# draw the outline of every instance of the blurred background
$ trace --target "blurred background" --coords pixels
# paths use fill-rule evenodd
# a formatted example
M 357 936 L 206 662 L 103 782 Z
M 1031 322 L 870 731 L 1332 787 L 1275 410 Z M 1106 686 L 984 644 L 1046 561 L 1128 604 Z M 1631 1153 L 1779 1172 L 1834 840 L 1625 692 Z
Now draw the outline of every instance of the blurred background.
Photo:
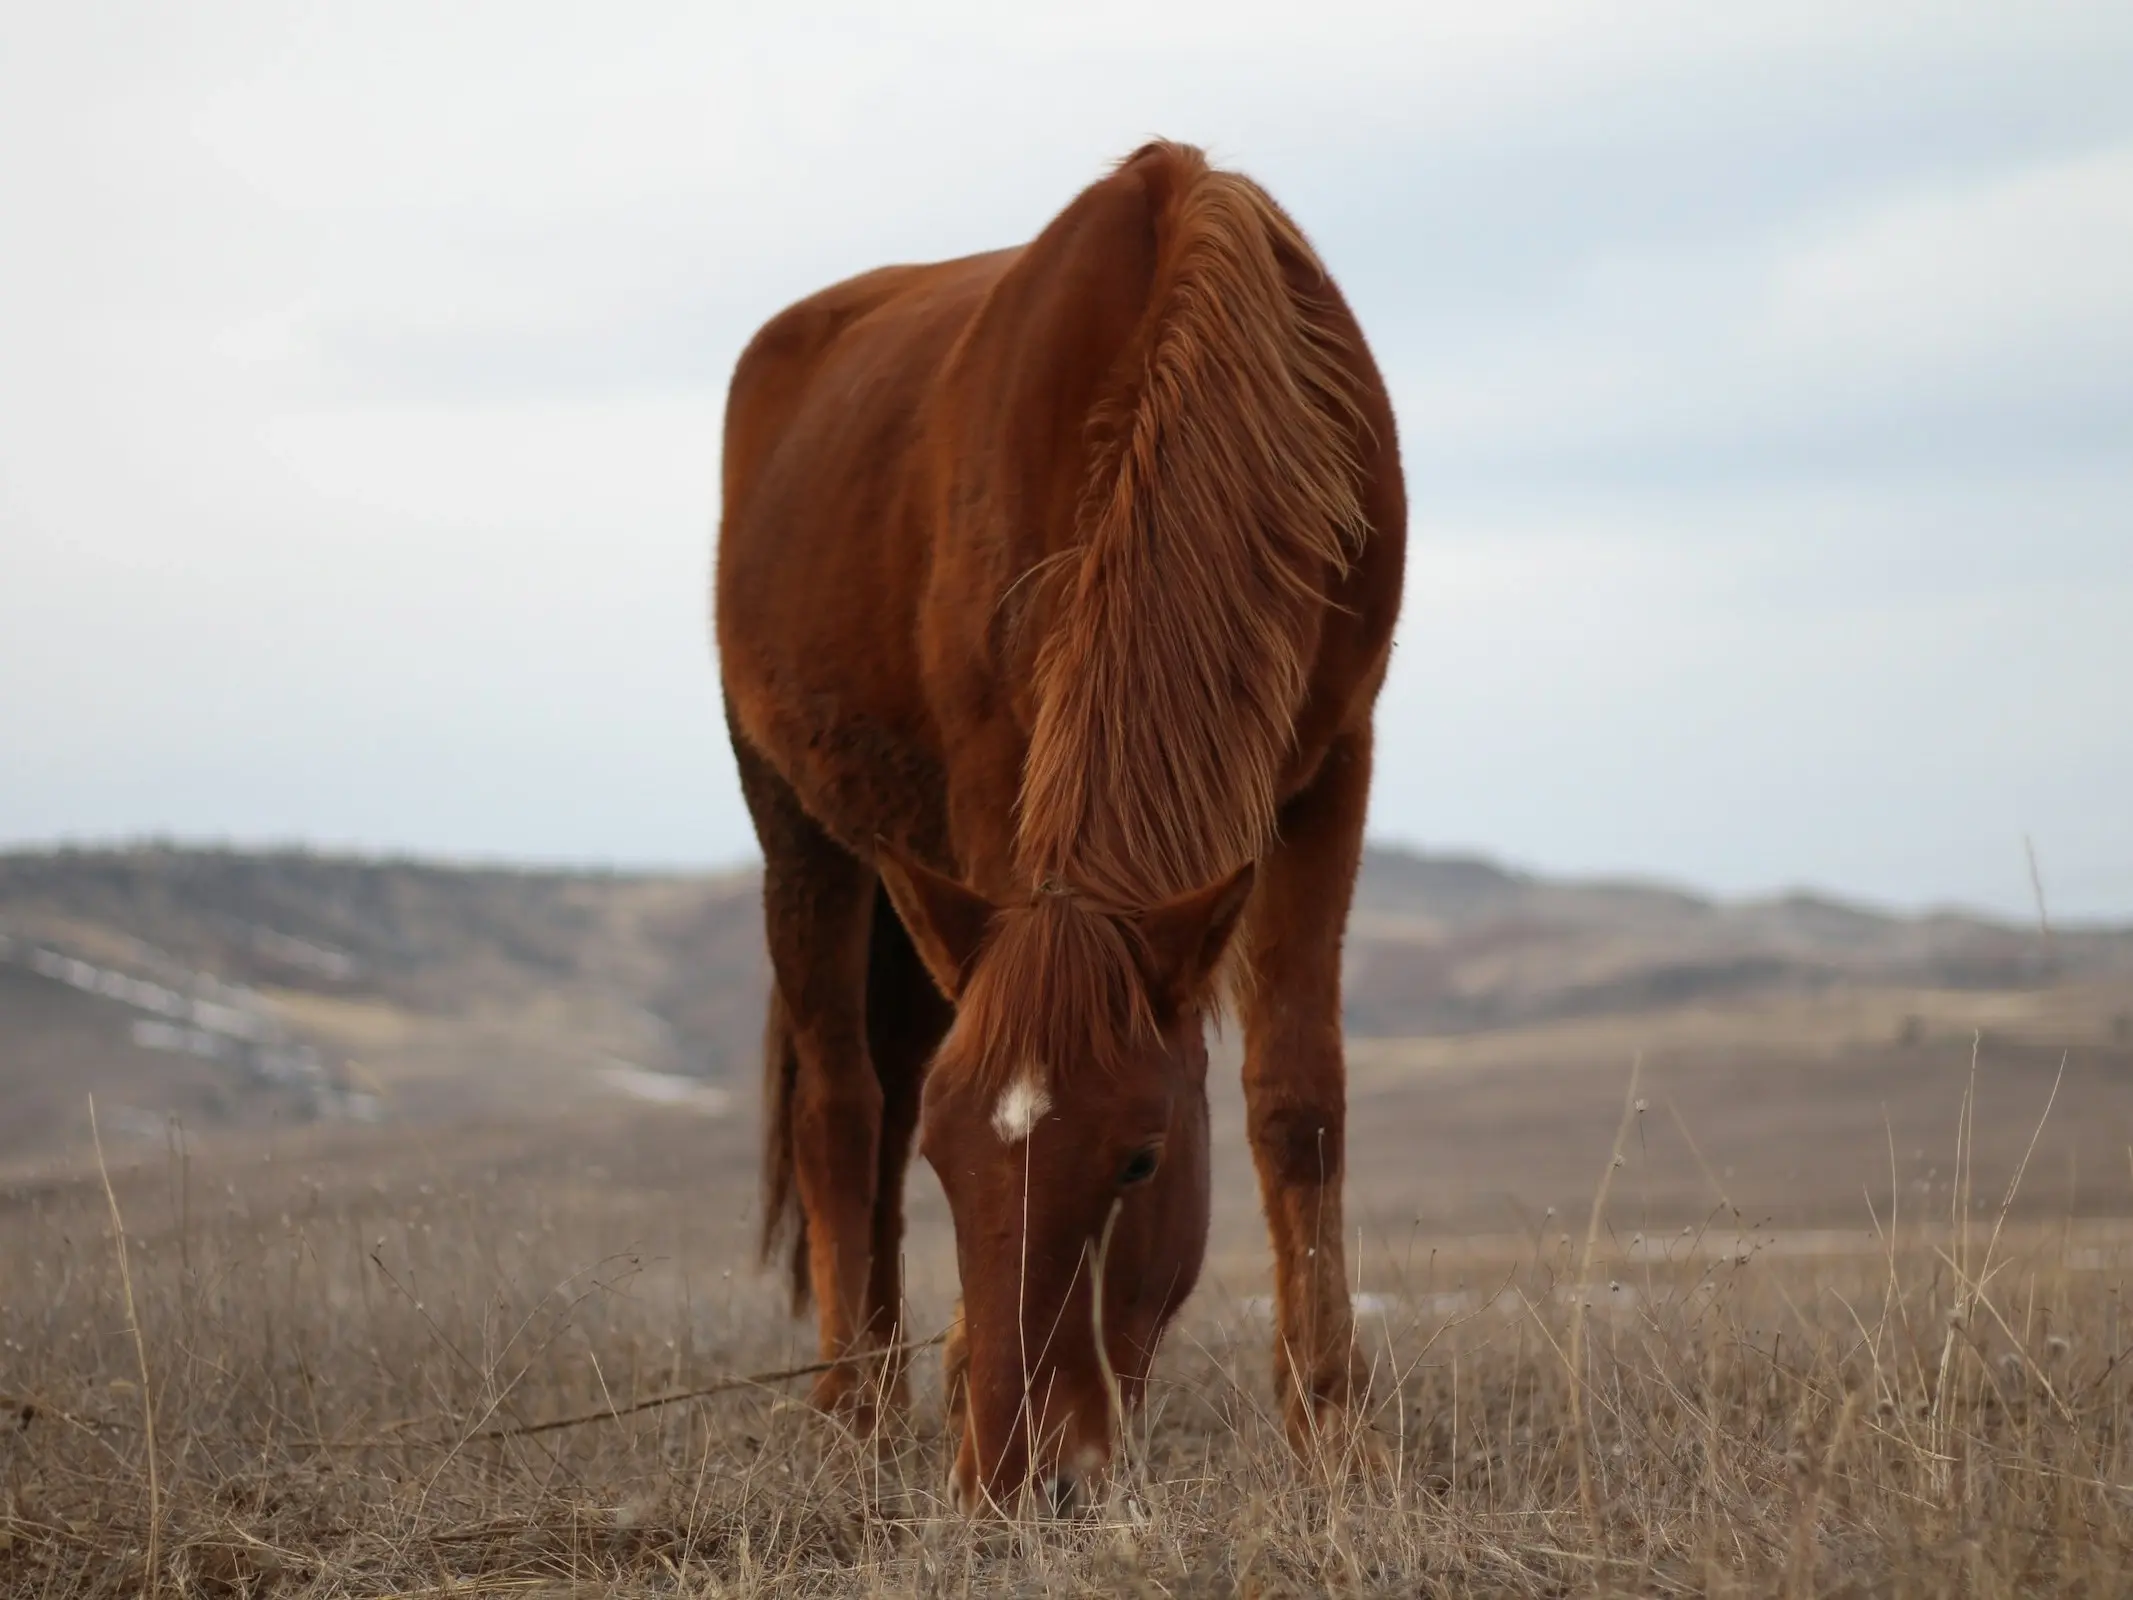
M 2132 1093 L 2133 605 L 2133 11 L 2111 5 L 1474 5 L 322 6 L 10 5 L 0 67 L 0 1157 L 31 1163 L 80 1146 L 84 1087 L 148 1141 L 176 1114 L 208 1130 L 488 1118 L 581 1101 L 729 1128 L 742 1174 L 762 988 L 748 830 L 726 750 L 706 620 L 724 381 L 743 342 L 779 306 L 848 272 L 1019 242 L 1146 136 L 1181 137 L 1261 179 L 1310 233 L 1355 305 L 1394 391 L 1414 512 L 1409 598 L 1391 685 L 1349 988 L 1359 1093 L 1385 1096 L 1357 1164 L 1372 1204 L 1445 1222 L 1590 1190 L 1564 1139 L 1608 1128 L 1637 1049 L 1714 1147 L 1801 1219 L 1854 1204 L 1861 1170 L 1942 1160 L 1974 1044 L 2023 1120 L 2068 1058 L 2070 1194 L 2100 1206 L 2127 1186 Z

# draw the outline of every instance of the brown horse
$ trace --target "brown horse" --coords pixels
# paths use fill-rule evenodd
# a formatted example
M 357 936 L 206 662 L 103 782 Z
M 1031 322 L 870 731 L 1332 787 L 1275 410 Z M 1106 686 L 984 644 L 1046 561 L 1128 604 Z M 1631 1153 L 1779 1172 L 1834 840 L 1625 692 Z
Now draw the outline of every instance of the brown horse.
M 1026 246 L 941 263 L 885 268 L 823 290 L 765 324 L 737 362 L 727 406 L 715 611 L 730 734 L 766 864 L 763 896 L 774 983 L 767 1043 L 764 1255 L 792 1226 L 794 1309 L 814 1293 L 825 1360 L 893 1346 L 902 1320 L 902 1190 L 915 1136 L 952 1210 L 964 1300 L 948 1349 L 958 1503 L 1008 1502 L 1035 1476 L 1058 1506 L 1109 1461 L 1120 1413 L 1140 1395 L 1161 1331 L 1194 1284 L 1208 1236 L 1209 1169 L 1204 1020 L 1225 982 L 1243 1019 L 1248 1126 L 1276 1260 L 1276 1376 L 1299 1449 L 1361 1398 L 1341 1245 L 1344 1103 L 1339 961 L 1369 794 L 1373 706 L 1387 666 L 1402 585 L 1406 509 L 1390 402 L 1352 314 L 1297 227 L 1258 186 L 1182 145 L 1150 143 L 1088 188 Z M 906 1394 L 894 1354 L 826 1371 L 813 1398 L 863 1415 Z

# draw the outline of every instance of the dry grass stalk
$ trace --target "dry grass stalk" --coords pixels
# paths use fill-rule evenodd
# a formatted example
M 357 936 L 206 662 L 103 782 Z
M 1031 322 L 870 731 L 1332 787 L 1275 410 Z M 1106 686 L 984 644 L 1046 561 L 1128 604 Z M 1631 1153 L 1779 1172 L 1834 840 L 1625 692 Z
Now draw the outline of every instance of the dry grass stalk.
M 144 1591 L 152 1600 L 159 1591 L 162 1568 L 160 1546 L 162 1511 L 153 1390 L 146 1347 L 133 1291 L 124 1220 L 103 1152 L 94 1096 L 90 1094 L 87 1106 L 98 1171 L 109 1207 L 126 1320 L 137 1359 L 148 1506 Z
M 1636 1094 L 1642 1070 L 1642 1054 L 1634 1058 L 1620 1122 L 1605 1166 L 1597 1184 L 1579 1265 L 1568 1339 L 1569 1403 L 1576 1458 L 1579 1501 L 1588 1527 L 1597 1531 L 1597 1517 L 1588 1462 L 1589 1442 L 1586 1425 L 1583 1338 L 1591 1289 L 1590 1271 L 1615 1171 L 1624 1164 L 1623 1148 L 1634 1118 L 1642 1110 Z

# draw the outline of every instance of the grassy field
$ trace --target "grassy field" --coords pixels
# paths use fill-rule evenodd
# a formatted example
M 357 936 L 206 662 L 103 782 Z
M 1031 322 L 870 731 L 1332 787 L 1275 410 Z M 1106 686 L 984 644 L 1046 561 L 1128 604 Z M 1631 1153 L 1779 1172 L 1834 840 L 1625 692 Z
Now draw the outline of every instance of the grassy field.
M 1208 1270 L 1168 1341 L 1110 1501 L 1087 1522 L 973 1526 L 947 1510 L 937 1350 L 919 1351 L 907 1428 L 862 1441 L 794 1403 L 814 1342 L 753 1267 L 761 938 L 753 881 L 517 873 L 311 858 L 150 851 L 0 859 L 0 1337 L 0 1597 L 507 1594 L 2120 1594 L 2133 1590 L 2133 1489 L 2123 1288 L 2133 1267 L 2133 934 L 2030 932 L 1956 918 L 1889 919 L 1802 897 L 1734 907 L 1632 886 L 1557 885 L 1473 863 L 1373 857 L 1350 950 L 1349 1248 L 1383 1470 L 1290 1453 L 1270 1385 L 1266 1262 L 1231 1035 L 1213 1075 L 1214 1219 Z M 144 1046 L 138 981 L 194 997 L 237 983 L 272 1024 L 378 1103 L 378 1121 L 333 1116 L 239 1063 Z M 955 1299 L 947 1208 L 923 1165 L 911 1178 L 911 1337 L 938 1332 Z
M 871 1444 L 792 1403 L 811 1340 L 749 1267 L 753 1123 L 628 1111 L 447 1130 L 306 1130 L 196 1153 L 128 1144 L 110 1185 L 79 1169 L 0 1194 L 0 1591 L 13 1595 L 1316 1593 L 2120 1594 L 2133 1582 L 2133 1487 L 2123 1291 L 2133 1233 L 2090 1206 L 2005 1203 L 2011 1178 L 2039 1179 L 2066 1146 L 2069 1086 L 2035 1138 L 2056 1074 L 2016 1072 L 2022 1116 L 1991 1109 L 2008 1074 L 1984 1051 L 1978 1071 L 1941 1065 L 1936 1178 L 1919 1179 L 1896 1148 L 1856 1173 L 1842 1227 L 1773 1225 L 1726 1193 L 1727 1137 L 1682 1143 L 1704 1184 L 1694 1201 L 1652 1128 L 1676 1091 L 1613 1067 L 1550 1116 L 1546 1156 L 1501 1174 L 1527 1200 L 1528 1229 L 1394 1223 L 1409 1198 L 1387 1152 L 1361 1137 L 1357 1279 L 1385 1470 L 1297 1460 L 1282 1441 L 1268 1381 L 1263 1261 L 1237 1150 L 1224 1149 L 1216 1246 L 1204 1284 L 1172 1334 L 1113 1496 L 1080 1524 L 969 1525 L 945 1507 L 936 1353 L 921 1353 L 908 1432 Z M 915 1182 L 911 1315 L 921 1337 L 942 1324 L 954 1293 L 938 1196 Z M 1454 1119 L 1481 1114 L 1457 1095 L 1458 1061 L 1359 1060 L 1360 1106 L 1392 1075 L 1432 1074 Z

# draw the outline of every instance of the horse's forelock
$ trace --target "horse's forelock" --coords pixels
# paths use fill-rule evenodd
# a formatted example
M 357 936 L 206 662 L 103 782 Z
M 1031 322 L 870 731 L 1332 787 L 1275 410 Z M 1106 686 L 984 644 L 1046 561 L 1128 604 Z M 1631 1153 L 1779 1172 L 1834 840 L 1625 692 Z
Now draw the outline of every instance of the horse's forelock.
M 1036 1061 L 1061 1080 L 1069 1080 L 1086 1068 L 1108 1075 L 1117 1071 L 1134 1051 L 1148 1047 L 1159 1038 L 1157 1024 L 1131 929 L 1125 922 L 1076 897 L 1042 894 L 1031 903 L 1002 913 L 960 1005 L 955 1029 L 960 1047 L 943 1055 L 943 1069 L 968 1075 L 977 1088 L 999 1088 L 1016 1068 Z

